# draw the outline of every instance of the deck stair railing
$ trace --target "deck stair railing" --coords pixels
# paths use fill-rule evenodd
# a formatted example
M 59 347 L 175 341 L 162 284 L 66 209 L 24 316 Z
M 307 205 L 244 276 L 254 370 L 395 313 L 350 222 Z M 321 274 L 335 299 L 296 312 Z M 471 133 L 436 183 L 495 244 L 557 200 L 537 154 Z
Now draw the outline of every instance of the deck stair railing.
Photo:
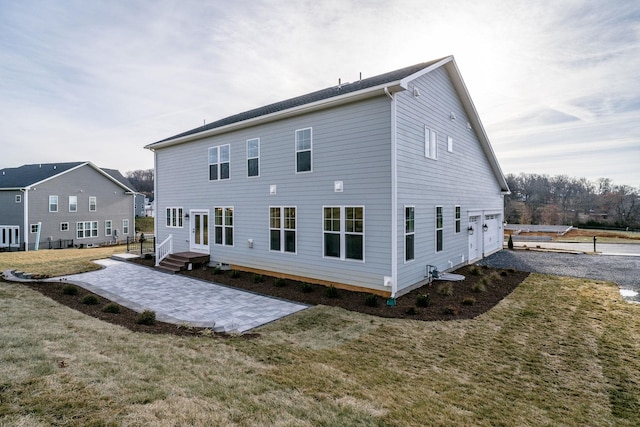
M 169 235 L 164 241 L 157 245 L 156 252 L 156 259 L 155 266 L 157 267 L 161 261 L 173 252 L 173 236 Z

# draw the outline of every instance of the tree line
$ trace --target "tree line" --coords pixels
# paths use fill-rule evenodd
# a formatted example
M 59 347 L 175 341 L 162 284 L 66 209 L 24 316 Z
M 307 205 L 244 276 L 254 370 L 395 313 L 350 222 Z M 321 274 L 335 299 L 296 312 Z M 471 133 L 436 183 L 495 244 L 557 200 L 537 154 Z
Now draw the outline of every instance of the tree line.
M 506 179 L 512 194 L 505 196 L 505 220 L 510 223 L 562 225 L 587 226 L 596 226 L 627 229 L 640 229 L 640 189 L 625 185 L 615 185 L 609 178 L 601 178 L 595 181 L 590 181 L 585 178 L 572 178 L 565 175 L 552 176 L 527 173 L 507 174 Z
M 146 170 L 137 170 L 126 172 L 125 176 L 127 179 L 137 191 L 144 194 L 148 197 L 153 198 L 154 186 L 154 169 L 148 169 Z

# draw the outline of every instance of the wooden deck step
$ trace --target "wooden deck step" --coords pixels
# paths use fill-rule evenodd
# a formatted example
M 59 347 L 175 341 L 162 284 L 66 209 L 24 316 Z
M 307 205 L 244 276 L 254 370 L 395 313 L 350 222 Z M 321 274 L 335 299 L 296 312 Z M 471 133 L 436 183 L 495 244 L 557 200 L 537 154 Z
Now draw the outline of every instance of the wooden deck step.
M 158 266 L 158 268 L 175 273 L 187 269 L 189 264 L 196 265 L 200 265 L 209 262 L 211 255 L 193 252 L 181 252 L 168 255 L 165 259 L 162 260 Z

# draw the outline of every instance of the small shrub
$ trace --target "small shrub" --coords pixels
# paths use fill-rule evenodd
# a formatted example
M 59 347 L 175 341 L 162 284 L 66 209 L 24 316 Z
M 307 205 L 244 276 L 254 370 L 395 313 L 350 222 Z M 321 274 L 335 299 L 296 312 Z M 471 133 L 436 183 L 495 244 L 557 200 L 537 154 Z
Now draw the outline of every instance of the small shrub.
M 416 305 L 419 307 L 428 307 L 431 303 L 430 295 L 428 294 L 421 294 L 416 297 Z
M 118 314 L 122 311 L 119 305 L 115 303 L 112 302 L 107 304 L 103 307 L 102 311 L 107 313 Z
M 147 253 L 144 255 L 144 259 L 149 260 L 151 260 L 153 257 L 151 253 Z
M 377 295 L 373 294 L 370 294 L 365 297 L 365 305 L 369 307 L 377 307 L 378 305 L 378 300 Z
M 301 285 L 301 291 L 304 293 L 309 293 L 313 291 L 313 286 L 309 283 L 303 282 Z
M 443 309 L 443 314 L 450 315 L 457 315 L 458 313 L 458 309 L 454 307 L 450 306 L 448 306 Z
M 240 278 L 241 274 L 240 271 L 236 270 L 232 270 L 231 273 L 231 278 Z
M 485 286 L 485 289 L 489 284 L 489 279 L 487 277 L 483 277 L 480 282 L 481 284 Z
M 481 282 L 477 282 L 473 284 L 471 288 L 472 291 L 478 293 L 485 292 L 486 290 L 486 286 Z
M 453 287 L 451 283 L 442 283 L 438 288 L 438 293 L 441 295 L 445 296 L 449 296 L 453 295 Z
M 477 266 L 472 266 L 470 270 L 470 274 L 476 276 L 480 275 L 481 271 L 480 270 Z
M 462 302 L 463 305 L 468 305 L 470 306 L 475 304 L 476 300 L 476 299 L 472 297 L 467 297 L 469 298 L 465 298 Z
M 333 286 L 329 286 L 326 290 L 325 292 L 325 296 L 329 298 L 338 298 L 339 296 L 338 289 Z
M 274 281 L 274 286 L 279 287 L 284 287 L 286 284 L 286 282 L 284 278 L 275 278 Z
M 217 266 L 213 268 L 213 273 L 214 275 L 218 275 L 222 273 L 222 271 L 220 267 Z
M 91 294 L 87 294 L 83 296 L 81 300 L 81 303 L 88 305 L 94 305 L 98 304 L 99 301 L 96 295 Z
M 417 311 L 415 307 L 410 307 L 404 312 L 408 315 L 416 315 L 417 313 Z
M 263 276 L 260 274 L 253 274 L 253 282 L 256 283 L 262 283 L 264 280 Z
M 74 296 L 79 294 L 79 290 L 76 286 L 72 285 L 65 285 L 62 289 L 62 293 L 66 295 L 69 295 Z
M 493 282 L 500 281 L 502 277 L 498 272 L 494 271 L 488 275 L 487 279 L 491 282 Z
M 137 324 L 148 325 L 154 325 L 156 321 L 156 315 L 155 311 L 149 310 L 145 310 L 137 316 L 136 321 Z
M 508 249 L 513 249 L 514 247 L 513 238 L 512 240 L 512 236 L 510 233 L 508 241 Z
M 508 272 L 503 270 L 503 271 L 500 272 L 500 276 L 504 277 L 508 276 Z

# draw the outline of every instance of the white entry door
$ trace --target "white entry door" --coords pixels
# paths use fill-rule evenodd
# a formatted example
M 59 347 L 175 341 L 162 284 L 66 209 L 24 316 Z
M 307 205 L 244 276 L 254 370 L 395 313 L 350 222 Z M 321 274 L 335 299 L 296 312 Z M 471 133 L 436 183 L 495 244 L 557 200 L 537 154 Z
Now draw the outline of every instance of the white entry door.
M 190 220 L 189 224 L 191 228 L 190 249 L 191 250 L 196 252 L 209 253 L 209 214 L 208 210 L 190 210 Z
M 470 229 L 468 231 L 469 252 L 468 257 L 469 262 L 473 262 L 481 258 L 482 254 L 482 224 L 480 223 L 481 215 L 475 215 L 473 216 L 469 216 L 469 225 Z

